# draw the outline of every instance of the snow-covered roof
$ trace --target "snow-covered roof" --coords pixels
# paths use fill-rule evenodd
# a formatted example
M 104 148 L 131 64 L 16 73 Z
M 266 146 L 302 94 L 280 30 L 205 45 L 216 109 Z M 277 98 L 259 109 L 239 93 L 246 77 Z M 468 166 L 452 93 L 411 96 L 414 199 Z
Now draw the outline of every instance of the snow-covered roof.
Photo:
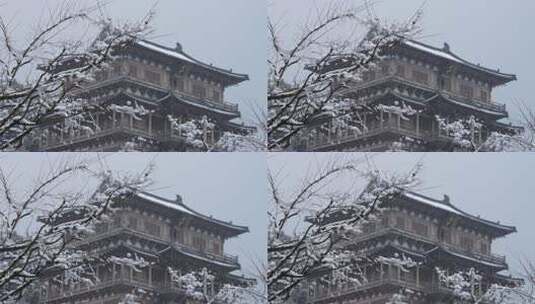
M 172 247 L 168 247 L 163 250 L 159 252 L 160 254 L 166 252 L 166 251 L 175 250 L 179 252 L 180 254 L 191 257 L 192 258 L 202 260 L 209 263 L 223 267 L 232 268 L 239 268 L 239 264 L 233 263 L 229 263 L 218 260 L 211 258 L 205 257 L 201 255 L 188 252 L 184 250 L 182 250 L 178 247 L 174 246 Z
M 179 200 L 171 200 L 163 198 L 148 192 L 138 191 L 134 195 L 142 200 L 146 202 L 152 203 L 175 211 L 184 214 L 186 214 L 193 217 L 216 225 L 223 229 L 231 230 L 235 236 L 242 233 L 249 232 L 248 227 L 244 226 L 235 225 L 230 222 L 227 222 L 213 218 L 213 217 L 202 214 L 192 209 Z
M 462 58 L 450 51 L 449 45 L 445 44 L 443 48 L 439 48 L 420 42 L 412 40 L 406 39 L 400 41 L 402 45 L 415 49 L 445 60 L 452 62 L 458 63 L 468 67 L 484 73 L 492 77 L 497 80 L 497 84 L 503 84 L 511 81 L 516 80 L 516 75 L 499 72 L 499 70 L 495 70 L 481 66 L 477 64 L 472 63 Z
M 498 105 L 495 106 L 496 110 L 490 109 L 492 108 L 491 104 L 485 105 L 484 103 L 472 104 L 468 102 L 462 101 L 457 99 L 452 96 L 447 96 L 443 94 L 438 94 L 428 100 L 429 101 L 440 99 L 459 106 L 472 110 L 485 113 L 490 115 L 502 117 L 507 117 L 508 115 L 503 106 L 501 110 Z
M 477 216 L 472 215 L 463 211 L 451 204 L 448 196 L 446 195 L 444 196 L 444 200 L 440 200 L 434 199 L 412 191 L 404 190 L 401 195 L 405 198 L 410 200 L 414 202 L 420 203 L 433 208 L 438 209 L 451 214 L 454 214 L 471 221 L 476 222 L 494 230 L 497 231 L 496 235 L 502 236 L 511 233 L 516 232 L 516 228 L 513 226 L 509 226 L 483 219 Z
M 460 258 L 464 260 L 467 260 L 481 264 L 494 268 L 503 269 L 508 267 L 505 263 L 497 263 L 470 256 L 468 255 L 453 251 L 443 247 L 439 246 L 438 246 L 425 253 L 427 255 L 431 254 L 435 252 L 440 252 L 448 254 L 448 255 Z
M 248 75 L 244 74 L 237 73 L 205 63 L 191 56 L 186 53 L 181 48 L 170 48 L 150 41 L 144 40 L 139 40 L 134 43 L 138 46 L 161 54 L 169 57 L 175 59 L 195 65 L 227 77 L 227 78 L 232 79 L 231 84 L 236 84 L 249 79 Z
M 157 101 L 160 102 L 169 99 L 189 105 L 195 107 L 224 115 L 235 117 L 239 117 L 240 115 L 236 107 L 229 106 L 227 107 L 209 101 L 197 100 L 193 98 L 186 95 L 179 95 L 173 92 L 169 92 L 169 94 Z M 224 108 L 233 108 L 233 110 L 228 110 Z

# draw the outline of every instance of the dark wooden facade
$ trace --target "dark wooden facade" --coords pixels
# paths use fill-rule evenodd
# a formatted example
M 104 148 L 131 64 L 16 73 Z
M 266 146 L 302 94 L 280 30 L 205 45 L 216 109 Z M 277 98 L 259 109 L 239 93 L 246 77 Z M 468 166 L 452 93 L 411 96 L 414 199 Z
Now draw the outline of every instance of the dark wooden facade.
M 78 89 L 73 92 L 74 96 L 88 101 L 95 106 L 95 111 L 86 115 L 84 125 L 88 128 L 68 126 L 63 119 L 51 117 L 49 122 L 41 127 L 25 144 L 26 149 L 32 151 L 111 151 L 126 150 L 135 145 L 137 150 L 148 151 L 187 151 L 199 149 L 187 142 L 183 133 L 172 128 L 168 116 L 172 116 L 183 122 L 193 119 L 200 120 L 204 117 L 215 124 L 214 130 L 205 130 L 204 139 L 208 144 L 215 143 L 224 131 L 239 133 L 251 132 L 252 128 L 230 121 L 241 116 L 237 105 L 224 100 L 224 90 L 249 79 L 247 75 L 235 73 L 200 61 L 185 53 L 179 43 L 176 48 L 170 48 L 147 41 L 138 41 L 132 45 L 115 53 L 115 58 L 108 68 L 95 73 L 93 81 L 85 83 L 82 89 Z M 143 106 L 149 113 L 135 116 L 113 108 L 109 105 L 126 106 Z
M 111 256 L 118 257 L 141 257 L 152 264 L 137 271 L 125 265 L 109 263 L 91 265 L 99 280 L 93 285 L 81 283 L 70 287 L 55 284 L 56 280 L 43 280 L 44 292 L 41 303 L 53 304 L 70 303 L 105 304 L 117 304 L 128 294 L 142 288 L 147 297 L 144 303 L 178 304 L 187 303 L 198 303 L 186 295 L 170 278 L 167 268 L 172 267 L 184 274 L 193 271 L 201 271 L 204 267 L 215 276 L 215 282 L 204 287 L 206 294 L 214 294 L 225 283 L 240 285 L 254 284 L 254 280 L 231 273 L 241 268 L 237 257 L 224 253 L 224 244 L 226 240 L 247 232 L 249 228 L 222 221 L 199 213 L 184 204 L 179 196 L 174 200 L 165 199 L 146 192 L 140 192 L 114 205 L 117 209 L 106 222 L 97 225 L 94 232 L 81 241 L 75 243 L 75 248 L 89 252 L 94 257 L 102 258 Z
M 294 149 L 300 151 L 381 151 L 394 150 L 401 144 L 403 149 L 411 151 L 455 151 L 464 149 L 453 141 L 451 135 L 440 128 L 437 122 L 436 114 L 447 121 L 466 119 L 472 116 L 481 124 L 480 128 L 471 130 L 473 143 L 483 142 L 491 132 L 509 133 L 519 131 L 514 127 L 499 121 L 508 116 L 505 105 L 493 101 L 491 92 L 494 88 L 516 80 L 516 76 L 487 68 L 472 63 L 454 54 L 446 43 L 442 49 L 411 40 L 403 40 L 386 51 L 383 59 L 375 67 L 364 73 L 362 80 L 354 83 L 340 93 L 340 97 L 354 100 L 355 104 L 368 106 L 366 110 L 359 111 L 355 117 L 359 117 L 355 125 L 358 130 L 347 128 L 337 128 L 328 122 L 320 126 L 316 126 L 306 131 L 307 136 L 302 136 L 293 142 Z M 418 112 L 416 114 L 403 116 L 380 109 L 377 105 L 393 106 L 409 106 Z
M 454 299 L 452 291 L 437 278 L 436 266 L 453 273 L 474 268 L 483 278 L 481 284 L 475 288 L 482 292 L 492 283 L 517 284 L 520 280 L 498 274 L 508 268 L 505 257 L 492 253 L 491 246 L 494 239 L 516 232 L 516 228 L 487 220 L 467 213 L 452 205 L 446 195 L 442 201 L 407 191 L 384 205 L 385 209 L 376 221 L 370 223 L 363 227 L 363 232 L 345 244 L 347 248 L 357 252 L 364 257 L 407 257 L 421 264 L 404 271 L 399 267 L 388 263 L 375 262 L 363 263 L 361 267 L 365 280 L 360 283 L 350 283 L 342 284 L 328 283 L 329 279 L 312 279 L 306 282 L 301 290 L 294 296 L 293 303 L 312 304 L 326 303 L 347 304 L 384 304 L 392 300 L 392 296 L 404 289 L 411 289 L 416 297 L 409 303 L 450 303 Z

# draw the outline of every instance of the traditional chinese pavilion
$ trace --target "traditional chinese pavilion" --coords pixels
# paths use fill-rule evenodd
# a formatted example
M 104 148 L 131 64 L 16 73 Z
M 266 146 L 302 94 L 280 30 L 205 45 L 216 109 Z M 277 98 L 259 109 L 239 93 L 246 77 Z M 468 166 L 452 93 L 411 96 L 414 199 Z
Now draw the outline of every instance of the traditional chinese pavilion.
M 213 128 L 203 128 L 203 140 L 209 145 L 215 143 L 224 132 L 242 133 L 251 132 L 251 128 L 234 122 L 240 115 L 238 105 L 225 101 L 224 92 L 228 87 L 237 85 L 249 79 L 247 75 L 220 68 L 203 62 L 187 54 L 178 42 L 175 48 L 166 47 L 143 39 L 113 53 L 115 58 L 110 67 L 97 72 L 94 80 L 85 84 L 82 89 L 74 91 L 74 95 L 95 105 L 95 111 L 86 115 L 85 128 L 67 123 L 61 118 L 52 118 L 37 131 L 25 144 L 26 149 L 32 151 L 116 151 L 132 148 L 143 151 L 187 151 L 199 149 L 187 141 L 187 135 L 173 127 L 169 117 L 173 117 L 178 124 L 194 119 L 198 121 L 205 120 L 215 124 Z M 129 112 L 126 108 L 143 108 L 146 113 L 142 115 Z M 68 63 L 61 69 L 68 69 Z
M 139 294 L 141 289 L 144 303 L 164 304 L 199 303 L 187 295 L 171 278 L 168 266 L 184 274 L 205 269 L 215 277 L 214 281 L 203 286 L 203 291 L 209 295 L 217 292 L 222 285 L 228 283 L 241 286 L 254 283 L 255 281 L 232 273 L 240 268 L 238 257 L 226 254 L 224 248 L 226 241 L 249 231 L 247 227 L 216 219 L 198 212 L 184 204 L 180 196 L 173 200 L 166 199 L 147 192 L 138 192 L 119 202 L 114 205 L 117 209 L 106 222 L 97 225 L 95 232 L 84 239 L 75 243 L 75 248 L 88 252 L 94 257 L 142 258 L 151 264 L 138 270 L 121 263 L 106 263 L 91 265 L 99 280 L 94 285 L 81 283 L 74 286 L 61 285 L 61 274 L 42 283 L 45 290 L 41 303 L 55 304 L 65 303 L 118 304 L 128 294 Z
M 516 228 L 466 213 L 452 204 L 448 196 L 441 200 L 434 199 L 411 191 L 406 191 L 384 204 L 385 210 L 379 215 L 379 219 L 366 225 L 361 233 L 346 243 L 347 248 L 355 251 L 375 262 L 364 262 L 361 267 L 365 279 L 360 283 L 337 284 L 326 282 L 325 277 L 309 280 L 294 298 L 295 303 L 384 304 L 392 300 L 393 295 L 407 289 L 412 291 L 412 299 L 410 303 L 450 303 L 455 298 L 451 289 L 439 280 L 436 267 L 453 273 L 473 268 L 483 277 L 480 285 L 475 287 L 479 292 L 483 292 L 493 283 L 508 284 L 518 284 L 520 280 L 499 274 L 508 268 L 505 257 L 493 253 L 491 249 L 494 240 L 516 232 Z M 372 259 L 376 257 L 404 257 L 416 261 L 418 265 L 402 270 L 396 263 L 380 262 L 387 260 Z
M 439 48 L 415 41 L 404 39 L 385 51 L 383 60 L 372 69 L 364 73 L 362 80 L 354 83 L 342 91 L 339 98 L 346 98 L 367 109 L 357 111 L 358 122 L 354 124 L 358 129 L 337 127 L 330 121 L 313 127 L 292 144 L 294 149 L 305 151 L 383 151 L 392 150 L 401 145 L 405 151 L 456 151 L 465 149 L 452 139 L 452 134 L 444 130 L 437 121 L 437 115 L 446 123 L 473 118 L 477 125 L 469 128 L 471 140 L 477 144 L 483 142 L 491 132 L 511 133 L 519 130 L 499 120 L 509 116 L 505 105 L 495 102 L 492 97 L 492 89 L 516 80 L 516 76 L 481 66 L 464 59 L 452 52 L 448 44 Z M 390 106 L 414 110 L 411 116 L 385 110 L 377 105 Z

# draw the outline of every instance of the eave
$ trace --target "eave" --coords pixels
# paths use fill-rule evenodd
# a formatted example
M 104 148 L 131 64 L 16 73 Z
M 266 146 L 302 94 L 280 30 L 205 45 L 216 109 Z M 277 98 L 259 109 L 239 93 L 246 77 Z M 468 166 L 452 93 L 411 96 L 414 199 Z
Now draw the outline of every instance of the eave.
M 420 204 L 436 211 L 452 215 L 458 216 L 470 223 L 473 223 L 481 226 L 491 232 L 496 237 L 501 237 L 516 232 L 516 227 L 505 225 L 478 217 L 470 214 L 461 210 L 449 202 L 449 198 L 447 195 L 443 201 L 428 197 L 421 194 L 406 190 L 404 190 L 400 195 L 401 201 Z
M 134 197 L 138 198 L 142 202 L 147 204 L 141 204 L 152 209 L 154 207 L 160 208 L 170 216 L 176 215 L 187 216 L 214 227 L 214 228 L 228 237 L 234 237 L 249 231 L 248 227 L 237 225 L 202 214 L 185 205 L 184 203 L 174 200 L 169 200 L 147 192 L 139 191 L 134 194 Z
M 246 74 L 237 73 L 221 68 L 206 63 L 193 57 L 182 50 L 170 48 L 147 40 L 140 40 L 135 42 L 133 47 L 137 47 L 165 57 L 178 63 L 190 65 L 218 75 L 225 80 L 225 85 L 235 85 L 245 81 L 249 80 L 249 76 Z
M 517 80 L 517 75 L 505 73 L 478 65 L 460 57 L 449 50 L 449 47 L 439 48 L 418 41 L 407 39 L 403 39 L 394 47 L 399 47 L 422 53 L 449 64 L 457 64 L 462 67 L 485 76 L 486 77 L 491 80 L 493 86 L 503 85 L 509 82 Z

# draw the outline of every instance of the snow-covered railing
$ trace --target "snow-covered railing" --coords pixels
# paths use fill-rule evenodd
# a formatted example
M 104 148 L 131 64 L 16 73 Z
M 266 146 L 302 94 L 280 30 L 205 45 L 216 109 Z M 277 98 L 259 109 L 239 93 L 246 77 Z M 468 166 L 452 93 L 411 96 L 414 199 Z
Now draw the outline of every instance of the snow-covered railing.
M 447 141 L 451 139 L 444 134 L 423 129 L 418 129 L 414 126 L 409 126 L 406 124 L 400 123 L 399 125 L 394 121 L 385 120 L 382 125 L 378 123 L 374 125 L 368 125 L 366 129 L 359 131 L 353 131 L 339 132 L 332 134 L 319 136 L 314 139 L 310 139 L 305 143 L 307 150 L 318 150 L 330 147 L 330 146 L 343 144 L 352 142 L 356 140 L 378 135 L 387 132 L 392 132 L 404 136 L 408 136 L 419 139 L 429 139 Z
M 163 141 L 178 141 L 182 142 L 182 137 L 175 132 L 170 132 L 170 127 L 165 131 L 156 129 L 150 130 L 146 128 L 141 128 L 126 122 L 119 120 L 117 120 L 114 126 L 100 126 L 91 132 L 87 131 L 80 131 L 73 133 L 67 133 L 57 134 L 49 132 L 47 136 L 43 138 L 39 138 L 40 135 L 36 134 L 38 138 L 34 143 L 36 146 L 37 150 L 51 150 L 58 149 L 64 146 L 71 145 L 99 138 L 116 133 L 125 133 L 134 136 L 138 136 Z
M 472 251 L 461 248 L 458 246 L 453 245 L 440 241 L 435 238 L 427 237 L 408 231 L 397 228 L 391 227 L 385 227 L 377 230 L 371 233 L 364 233 L 356 237 L 351 241 L 355 243 L 361 242 L 380 236 L 392 233 L 408 237 L 415 240 L 421 241 L 441 247 L 456 253 L 480 260 L 494 263 L 502 265 L 506 264 L 506 257 L 504 256 L 491 253 L 485 254 Z
M 434 282 L 427 282 L 421 279 L 418 283 L 414 278 L 399 279 L 396 274 L 385 272 L 382 277 L 375 278 L 344 288 L 319 288 L 313 300 L 309 301 L 309 303 L 316 303 L 327 299 L 331 299 L 334 297 L 340 297 L 364 290 L 375 288 L 386 284 L 395 285 L 417 291 L 424 291 L 435 290 L 439 288 L 438 283 Z
M 141 288 L 148 291 L 156 291 L 161 292 L 182 294 L 183 290 L 177 287 L 176 284 L 172 284 L 169 282 L 162 282 L 156 281 L 148 282 L 148 280 L 142 280 L 134 278 L 130 279 L 131 278 L 116 277 L 118 278 L 97 282 L 91 285 L 81 286 L 77 286 L 65 291 L 61 292 L 48 293 L 46 299 L 45 303 L 54 302 L 57 300 L 75 296 L 85 293 L 94 291 L 117 285 L 128 285 L 135 288 Z
M 161 92 L 165 94 L 169 92 L 170 88 L 156 85 L 156 84 L 137 78 L 125 75 L 112 75 L 112 76 L 104 80 L 92 83 L 79 90 L 73 90 L 74 94 L 84 93 L 88 93 L 96 89 L 102 88 L 108 86 L 121 82 L 128 82 L 140 85 L 141 86 L 148 87 Z M 238 112 L 238 105 L 236 104 L 223 101 L 218 102 L 209 100 L 205 98 L 200 98 L 184 92 L 175 91 L 175 95 L 176 94 L 201 105 L 204 105 L 211 108 L 219 109 L 231 112 Z M 136 95 L 133 92 L 132 95 Z M 144 96 L 138 96 L 142 98 Z
M 341 91 L 341 95 L 357 92 L 364 89 L 369 88 L 388 82 L 396 82 L 420 89 L 424 91 L 427 91 L 432 94 L 438 91 L 443 95 L 465 104 L 488 110 L 504 113 L 506 112 L 506 105 L 491 101 L 485 102 L 472 98 L 468 98 L 450 91 L 441 89 L 437 87 L 423 84 L 408 79 L 393 75 L 385 76 L 369 81 L 359 83 L 352 87 Z
M 204 251 L 176 242 L 171 242 L 171 240 L 158 237 L 147 233 L 120 226 L 116 226 L 105 232 L 91 235 L 79 241 L 73 243 L 74 246 L 86 245 L 99 240 L 122 234 L 128 234 L 158 242 L 163 245 L 170 245 L 182 251 L 211 260 L 222 262 L 234 265 L 238 265 L 238 256 L 226 254 L 216 254 Z

